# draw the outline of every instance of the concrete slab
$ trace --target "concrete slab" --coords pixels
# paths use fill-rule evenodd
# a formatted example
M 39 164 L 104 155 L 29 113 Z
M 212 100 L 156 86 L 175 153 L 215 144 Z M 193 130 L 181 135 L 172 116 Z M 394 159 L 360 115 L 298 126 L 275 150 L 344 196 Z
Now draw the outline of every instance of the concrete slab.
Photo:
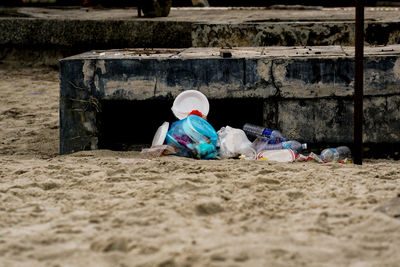
M 237 99 L 236 106 L 228 108 L 239 109 L 242 99 L 262 100 L 264 124 L 281 130 L 288 137 L 311 143 L 327 142 L 344 143 L 352 141 L 352 108 L 354 51 L 352 47 L 251 47 L 231 49 L 232 58 L 220 58 L 220 50 L 215 48 L 163 49 L 136 49 L 93 51 L 67 58 L 60 62 L 61 88 L 60 111 L 61 154 L 84 149 L 97 149 L 99 140 L 99 115 L 102 101 L 133 101 L 166 100 L 171 101 L 182 91 L 192 89 L 201 91 L 210 99 Z M 369 47 L 365 48 L 365 101 L 364 142 L 400 142 L 400 44 L 391 46 Z M 140 114 L 140 116 L 148 116 L 147 120 L 152 120 L 156 114 Z M 248 111 L 250 120 L 255 115 Z
M 240 47 L 255 46 L 344 45 L 352 45 L 354 41 L 354 10 L 350 8 L 330 8 L 311 10 L 275 10 L 255 8 L 174 8 L 167 18 L 138 18 L 136 9 L 98 9 L 76 8 L 57 9 L 43 8 L 18 8 L 8 11 L 0 12 L 0 57 L 4 60 L 21 59 L 57 63 L 55 59 L 94 49 L 109 49 L 134 47 L 161 48 L 214 47 L 227 46 Z M 367 8 L 365 14 L 366 22 L 365 26 L 366 44 L 379 45 L 400 44 L 400 8 Z

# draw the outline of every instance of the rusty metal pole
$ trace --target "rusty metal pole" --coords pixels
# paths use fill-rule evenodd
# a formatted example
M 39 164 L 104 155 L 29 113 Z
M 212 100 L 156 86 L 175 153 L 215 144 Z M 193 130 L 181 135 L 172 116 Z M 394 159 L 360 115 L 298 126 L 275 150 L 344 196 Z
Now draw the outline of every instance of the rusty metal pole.
M 363 127 L 363 79 L 364 47 L 364 10 L 365 0 L 355 0 L 355 55 L 354 78 L 354 149 L 353 153 L 354 157 L 354 163 L 362 166 L 363 141 L 362 143 Z

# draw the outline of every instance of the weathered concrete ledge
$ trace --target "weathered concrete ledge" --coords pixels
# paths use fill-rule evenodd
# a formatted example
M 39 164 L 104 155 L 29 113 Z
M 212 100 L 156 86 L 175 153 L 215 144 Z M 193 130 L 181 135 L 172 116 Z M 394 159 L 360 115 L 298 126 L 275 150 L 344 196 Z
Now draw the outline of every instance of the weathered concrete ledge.
M 235 47 L 324 45 L 352 45 L 354 41 L 354 10 L 350 8 L 342 9 L 302 10 L 282 10 L 215 8 L 183 8 L 173 9 L 167 18 L 138 18 L 135 9 L 96 9 L 74 8 L 59 9 L 39 8 L 18 8 L 0 11 L 0 60 L 9 61 L 21 56 L 26 60 L 40 61 L 45 57 L 45 65 L 50 62 L 57 63 L 57 57 L 63 57 L 95 49 L 106 49 L 142 47 L 153 48 L 174 48 L 231 46 Z M 365 23 L 366 45 L 381 45 L 400 44 L 400 8 L 366 8 Z
M 194 24 L 192 27 L 192 46 L 197 47 L 214 47 L 229 46 L 233 47 L 258 46 L 293 46 L 306 45 L 310 46 L 333 45 L 342 45 L 347 46 L 354 45 L 355 35 L 354 21 L 336 21 L 320 22 L 321 21 L 308 22 L 300 21 L 296 22 L 290 21 L 282 22 L 231 24 Z M 400 22 L 384 22 L 366 21 L 365 26 L 365 43 L 369 45 L 387 45 L 400 43 Z
M 192 89 L 200 90 L 210 99 L 238 99 L 236 108 L 240 108 L 240 99 L 262 99 L 264 107 L 264 124 L 281 130 L 290 138 L 294 138 L 311 143 L 326 142 L 352 142 L 353 90 L 354 57 L 353 48 L 336 46 L 332 47 L 280 47 L 258 48 L 236 48 L 231 50 L 232 58 L 220 58 L 220 49 L 210 48 L 147 50 L 141 49 L 94 51 L 63 59 L 60 64 L 61 85 L 60 114 L 61 118 L 60 129 L 61 154 L 89 148 L 96 149 L 98 140 L 98 114 L 101 110 L 101 101 L 123 101 L 166 99 L 171 101 L 182 91 Z M 364 142 L 400 142 L 400 45 L 377 47 L 366 47 L 365 54 Z
M 25 47 L 29 46 L 33 48 L 43 47 L 80 48 L 86 48 L 91 47 L 97 49 L 104 49 L 112 47 L 187 47 L 191 45 L 191 24 L 183 22 L 163 21 L 113 20 L 88 20 L 83 18 L 71 20 L 61 19 L 21 18 L 0 18 L 0 33 L 1 31 L 0 45 L 5 46 Z

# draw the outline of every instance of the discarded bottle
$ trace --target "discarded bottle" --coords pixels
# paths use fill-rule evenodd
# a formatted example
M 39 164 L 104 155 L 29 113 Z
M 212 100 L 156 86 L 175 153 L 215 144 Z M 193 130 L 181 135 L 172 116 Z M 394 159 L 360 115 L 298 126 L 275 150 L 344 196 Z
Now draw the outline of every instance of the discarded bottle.
M 350 157 L 351 153 L 350 149 L 346 146 L 340 146 L 336 148 L 328 148 L 323 150 L 320 155 L 320 159 L 326 162 L 337 161 L 342 160 L 346 158 Z
M 256 148 L 257 152 L 264 150 L 272 150 L 289 149 L 293 150 L 296 154 L 299 154 L 303 149 L 307 149 L 307 145 L 306 143 L 302 144 L 299 142 L 295 140 L 290 140 L 292 141 L 287 141 L 280 143 L 274 144 L 270 144 L 266 142 L 262 143 L 262 142 L 258 144 L 258 145 Z
M 282 142 L 286 140 L 283 136 L 282 133 L 277 130 L 274 130 L 255 125 L 254 124 L 246 123 L 243 127 L 244 132 L 248 135 L 250 136 L 257 137 L 263 137 L 267 139 L 268 139 L 268 143 L 272 144 L 276 144 Z

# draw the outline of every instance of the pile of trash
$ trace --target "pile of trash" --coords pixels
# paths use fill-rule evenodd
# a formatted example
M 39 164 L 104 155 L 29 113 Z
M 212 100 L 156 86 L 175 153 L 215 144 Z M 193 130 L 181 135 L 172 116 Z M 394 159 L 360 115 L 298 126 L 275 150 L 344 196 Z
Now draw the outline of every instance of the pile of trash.
M 209 110 L 209 104 L 205 95 L 198 91 L 194 90 L 189 90 L 183 92 L 176 98 L 172 107 L 172 111 L 178 119 L 170 125 L 169 122 L 164 122 L 158 129 L 153 139 L 152 146 L 142 150 L 141 154 L 147 158 L 151 158 L 169 155 L 174 155 L 199 159 L 218 159 L 237 158 L 247 160 L 268 160 L 280 162 L 308 161 L 310 160 L 322 163 L 335 161 L 343 163 L 350 163 L 351 152 L 349 148 L 345 146 L 325 149 L 318 155 L 312 152 L 307 155 L 300 154 L 307 149 L 307 144 L 302 144 L 295 140 L 287 140 L 280 131 L 271 129 L 248 123 L 244 124 L 243 129 L 234 128 L 229 126 L 223 127 L 217 132 L 207 121 L 207 117 Z

